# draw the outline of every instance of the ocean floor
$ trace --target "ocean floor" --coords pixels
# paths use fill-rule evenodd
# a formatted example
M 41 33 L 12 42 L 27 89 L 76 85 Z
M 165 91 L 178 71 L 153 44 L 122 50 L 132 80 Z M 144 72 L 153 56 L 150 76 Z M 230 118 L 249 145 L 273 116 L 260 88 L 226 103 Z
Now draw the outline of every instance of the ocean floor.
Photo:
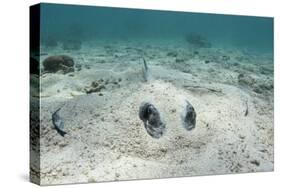
M 41 184 L 64 184 L 76 182 L 92 182 L 189 176 L 269 171 L 273 171 L 273 89 L 273 60 L 271 56 L 254 54 L 244 50 L 225 48 L 208 48 L 190 49 L 185 44 L 169 42 L 164 43 L 142 42 L 100 42 L 83 43 L 81 50 L 63 50 L 60 46 L 52 48 L 42 47 L 40 60 L 42 69 L 42 61 L 51 55 L 67 55 L 73 58 L 75 63 L 75 71 L 66 74 L 42 72 L 40 76 L 41 87 L 40 91 L 41 101 L 40 128 Z M 139 107 L 143 101 L 150 101 L 159 111 L 167 129 L 164 135 L 159 139 L 152 138 L 146 131 L 142 122 L 139 117 Z M 180 116 L 186 99 L 193 105 L 197 115 L 195 128 L 188 132 L 182 125 Z M 59 113 L 65 124 L 64 131 L 68 133 L 63 137 L 55 130 L 52 121 L 52 113 L 62 106 Z M 144 81 L 143 72 L 143 57 L 146 61 L 148 66 L 148 82 Z

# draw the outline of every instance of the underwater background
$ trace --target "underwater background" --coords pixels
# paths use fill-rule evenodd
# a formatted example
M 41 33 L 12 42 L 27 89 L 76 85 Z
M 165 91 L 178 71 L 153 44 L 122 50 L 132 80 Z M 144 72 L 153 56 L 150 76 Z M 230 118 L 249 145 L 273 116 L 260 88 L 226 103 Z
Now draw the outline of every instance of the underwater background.
M 39 141 L 31 144 L 33 153 L 40 151 L 40 168 L 31 162 L 31 177 L 39 178 L 42 185 L 127 180 L 238 173 L 274 171 L 274 70 L 273 47 L 273 18 L 260 17 L 133 9 L 72 5 L 44 4 L 40 5 L 40 54 L 35 47 L 31 54 L 30 60 L 31 102 L 37 108 L 31 109 L 31 117 L 40 117 L 34 123 L 35 130 L 31 128 L 31 140 Z
M 51 36 L 57 40 L 72 39 L 77 39 L 86 41 L 90 39 L 104 39 L 109 40 L 113 39 L 128 40 L 169 40 L 182 38 L 184 40 L 186 34 L 191 32 L 198 33 L 206 38 L 215 46 L 228 46 L 245 49 L 249 51 L 261 53 L 272 53 L 273 49 L 273 18 L 248 16 L 240 16 L 213 14 L 166 11 L 156 11 L 136 9 L 101 7 L 79 6 L 52 4 L 43 4 L 41 7 L 41 33 L 43 38 Z

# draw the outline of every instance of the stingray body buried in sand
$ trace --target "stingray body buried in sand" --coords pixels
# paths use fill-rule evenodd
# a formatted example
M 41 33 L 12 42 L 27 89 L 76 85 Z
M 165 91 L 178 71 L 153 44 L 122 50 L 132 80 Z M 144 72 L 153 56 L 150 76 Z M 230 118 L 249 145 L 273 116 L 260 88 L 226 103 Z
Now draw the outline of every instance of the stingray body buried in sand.
M 156 107 L 152 104 L 148 102 L 143 102 L 140 107 L 139 110 L 139 118 L 143 121 L 145 129 L 150 136 L 157 139 L 163 136 L 166 131 L 166 125 L 161 119 L 160 114 Z M 196 113 L 192 105 L 186 100 L 186 105 L 181 115 L 183 127 L 187 130 L 189 131 L 195 128 L 196 120 Z
M 157 139 L 163 136 L 166 131 L 166 125 L 162 120 L 160 116 L 160 114 L 156 107 L 152 104 L 148 102 L 144 102 L 140 105 L 139 110 L 139 118 L 143 121 L 145 129 L 150 136 Z M 195 128 L 196 120 L 196 113 L 192 105 L 186 100 L 185 99 L 186 105 L 181 115 L 183 127 L 187 130 L 189 131 Z M 144 64 L 143 73 L 144 81 L 147 82 L 148 80 L 148 67 L 146 62 L 144 58 L 143 59 L 143 66 Z
M 158 139 L 164 135 L 166 131 L 166 124 L 162 119 L 158 110 L 152 103 L 148 102 L 142 102 L 139 108 L 139 117 L 143 122 L 145 128 L 148 134 L 152 137 Z M 196 113 L 192 105 L 186 100 L 185 99 L 186 104 L 183 110 L 181 115 L 182 123 L 184 128 L 189 131 L 195 128 L 196 120 Z M 64 128 L 64 123 L 59 113 L 62 107 L 59 107 L 52 115 L 52 121 L 55 129 L 63 138 L 65 134 L 68 134 L 63 130 Z M 146 60 L 143 58 L 143 74 L 144 82 L 148 82 L 148 68 Z

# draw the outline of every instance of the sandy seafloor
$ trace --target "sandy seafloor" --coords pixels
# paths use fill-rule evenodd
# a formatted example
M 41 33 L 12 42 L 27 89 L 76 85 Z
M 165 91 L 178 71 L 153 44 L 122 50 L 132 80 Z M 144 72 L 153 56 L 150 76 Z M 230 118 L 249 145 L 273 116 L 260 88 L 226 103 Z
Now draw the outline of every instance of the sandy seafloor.
M 197 49 L 198 55 L 183 43 L 171 42 L 151 42 L 147 41 L 123 42 L 101 41 L 84 43 L 81 50 L 65 51 L 61 47 L 49 48 L 42 47 L 41 63 L 46 57 L 53 55 L 70 55 L 74 60 L 76 65 L 81 65 L 81 70 L 66 74 L 56 73 L 45 73 L 40 75 L 41 86 L 40 90 L 41 102 L 40 128 L 41 136 L 40 145 L 41 163 L 41 184 L 61 184 L 81 182 L 95 182 L 121 180 L 143 179 L 216 174 L 273 171 L 273 60 L 271 56 L 253 54 L 243 50 L 222 47 L 218 48 Z M 167 130 L 164 136 L 159 139 L 154 139 L 148 135 L 138 115 L 139 106 L 144 101 L 148 101 L 154 104 L 159 111 L 163 120 L 166 124 Z M 183 128 L 180 115 L 184 107 L 184 100 L 188 100 L 193 106 L 197 114 L 196 128 L 189 132 Z M 58 107 L 62 107 L 60 114 L 64 121 L 67 134 L 63 137 L 59 135 L 53 127 L 51 116 Z M 105 87 L 100 91 L 89 94 L 85 94 L 85 88 L 89 87 L 94 80 Z M 149 69 L 149 82 L 144 82 L 142 71 L 142 56 L 146 59 Z M 239 74 L 244 74 L 243 80 L 238 80 Z

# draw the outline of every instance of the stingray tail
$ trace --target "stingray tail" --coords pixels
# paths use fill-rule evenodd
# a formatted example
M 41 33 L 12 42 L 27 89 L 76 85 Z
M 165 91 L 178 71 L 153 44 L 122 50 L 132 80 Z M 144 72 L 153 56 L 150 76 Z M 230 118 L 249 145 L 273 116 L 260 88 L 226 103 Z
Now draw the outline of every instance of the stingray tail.
M 143 61 L 143 77 L 146 83 L 148 80 L 148 67 L 145 59 L 143 58 L 142 57 Z
M 63 138 L 66 133 L 67 135 L 67 133 L 57 127 L 56 128 L 57 131 Z

